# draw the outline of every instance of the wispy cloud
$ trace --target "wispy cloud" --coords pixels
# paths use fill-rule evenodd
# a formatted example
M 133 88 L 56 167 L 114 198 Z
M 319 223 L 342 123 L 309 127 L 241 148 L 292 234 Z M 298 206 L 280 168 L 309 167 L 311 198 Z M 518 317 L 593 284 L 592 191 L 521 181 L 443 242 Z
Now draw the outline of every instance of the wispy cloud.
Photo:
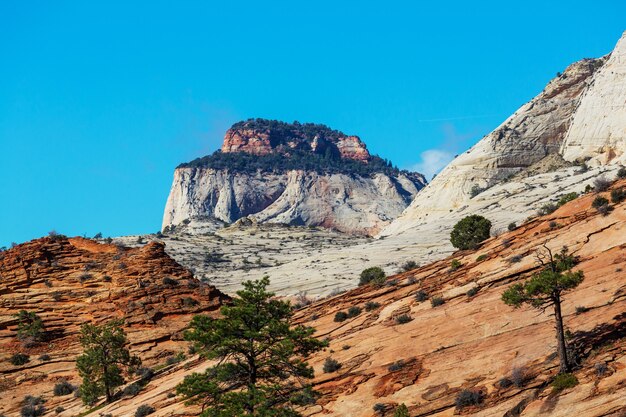
M 416 171 L 421 173 L 429 180 L 442 169 L 451 161 L 454 159 L 454 153 L 441 149 L 430 149 L 422 152 L 420 156 L 421 161 L 415 164 L 411 167 L 411 171 Z

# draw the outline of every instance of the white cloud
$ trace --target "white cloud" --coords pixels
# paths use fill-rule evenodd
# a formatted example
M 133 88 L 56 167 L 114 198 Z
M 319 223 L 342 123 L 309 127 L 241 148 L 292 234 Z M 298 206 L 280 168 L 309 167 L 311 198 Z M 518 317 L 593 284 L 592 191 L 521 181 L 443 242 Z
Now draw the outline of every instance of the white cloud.
M 440 149 L 430 149 L 421 153 L 420 156 L 421 161 L 411 167 L 410 169 L 421 173 L 430 181 L 434 175 L 438 173 L 442 169 L 450 162 L 454 159 L 454 154 L 448 151 Z

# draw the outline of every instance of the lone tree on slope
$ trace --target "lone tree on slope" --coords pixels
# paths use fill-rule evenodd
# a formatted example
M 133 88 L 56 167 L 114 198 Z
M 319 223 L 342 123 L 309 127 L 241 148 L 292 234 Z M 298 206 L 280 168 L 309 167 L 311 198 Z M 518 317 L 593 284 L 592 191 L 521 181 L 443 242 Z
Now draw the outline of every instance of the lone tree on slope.
M 270 279 L 265 277 L 260 280 L 244 282 L 244 289 L 238 292 L 231 306 L 224 306 L 221 310 L 223 318 L 215 319 L 201 315 L 195 316 L 185 336 L 205 358 L 217 360 L 217 364 L 202 372 L 187 376 L 177 388 L 177 392 L 185 397 L 189 403 L 202 405 L 202 417 L 246 416 L 281 417 L 296 417 L 302 415 L 296 410 L 300 406 L 315 402 L 316 394 L 307 381 L 313 377 L 313 370 L 303 358 L 321 349 L 326 344 L 312 337 L 314 329 L 310 327 L 291 326 L 292 310 L 290 303 L 274 299 L 274 294 L 266 291 Z
M 45 328 L 42 320 L 36 313 L 23 310 L 21 310 L 13 316 L 18 320 L 17 337 L 25 347 L 30 347 L 42 341 L 45 336 Z
M 503 302 L 516 308 L 524 304 L 528 304 L 542 311 L 552 306 L 554 311 L 557 342 L 557 350 L 560 362 L 560 373 L 569 373 L 572 367 L 568 361 L 561 308 L 562 295 L 566 292 L 575 288 L 583 281 L 584 276 L 582 271 L 571 272 L 577 262 L 575 257 L 568 254 L 568 249 L 564 246 L 560 253 L 554 255 L 550 249 L 543 245 L 544 251 L 537 251 L 537 257 L 542 266 L 541 271 L 533 275 L 527 282 L 515 284 L 502 293 Z
M 113 389 L 124 383 L 123 370 L 130 374 L 142 363 L 139 358 L 130 354 L 129 350 L 125 346 L 128 340 L 122 328 L 123 320 L 113 320 L 102 325 L 84 324 L 81 328 L 80 342 L 85 352 L 77 358 L 77 366 L 79 374 L 83 381 L 80 390 L 81 397 L 86 404 L 94 403 L 98 397 L 104 394 L 108 402 L 113 401 Z
M 480 243 L 490 237 L 490 230 L 492 225 L 490 221 L 484 217 L 479 215 L 470 215 L 457 222 L 450 235 L 450 240 L 453 246 L 456 248 L 464 250 L 469 249 L 476 249 Z

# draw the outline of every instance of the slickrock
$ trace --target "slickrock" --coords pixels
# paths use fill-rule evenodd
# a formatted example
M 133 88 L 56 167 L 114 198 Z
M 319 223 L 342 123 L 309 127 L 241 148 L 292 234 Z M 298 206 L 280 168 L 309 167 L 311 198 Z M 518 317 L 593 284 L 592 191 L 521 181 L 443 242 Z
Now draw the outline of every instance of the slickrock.
M 182 332 L 194 314 L 202 313 L 215 314 L 229 298 L 211 286 L 198 281 L 186 270 L 165 253 L 163 244 L 153 242 L 141 248 L 131 249 L 113 245 L 101 244 L 86 239 L 58 237 L 43 238 L 19 245 L 0 254 L 0 413 L 16 416 L 24 395 L 42 395 L 47 398 L 46 408 L 51 411 L 59 404 L 71 411 L 61 415 L 76 415 L 83 409 L 79 399 L 52 396 L 51 389 L 62 378 L 78 383 L 74 361 L 80 350 L 78 339 L 80 325 L 88 322 L 99 323 L 115 318 L 124 319 L 132 351 L 140 356 L 147 367 L 163 363 L 167 357 L 185 351 L 187 345 L 182 339 Z M 16 338 L 17 320 L 13 315 L 21 310 L 34 312 L 43 320 L 46 330 L 46 337 L 43 343 L 26 349 Z M 30 355 L 29 362 L 21 366 L 14 366 L 8 362 L 9 357 L 17 352 Z

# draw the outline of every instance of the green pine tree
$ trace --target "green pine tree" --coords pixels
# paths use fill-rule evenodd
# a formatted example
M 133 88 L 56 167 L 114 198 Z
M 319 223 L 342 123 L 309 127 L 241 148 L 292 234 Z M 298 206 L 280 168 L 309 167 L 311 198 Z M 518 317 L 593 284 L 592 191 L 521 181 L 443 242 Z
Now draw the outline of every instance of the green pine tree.
M 409 412 L 407 407 L 404 403 L 402 404 L 401 404 L 396 408 L 394 413 L 394 417 L 409 417 Z
M 101 396 L 105 394 L 107 402 L 113 401 L 113 390 L 124 383 L 123 373 L 132 374 L 136 368 L 140 366 L 141 362 L 137 356 L 133 356 L 126 347 L 127 339 L 122 327 L 123 320 L 113 320 L 102 325 L 84 324 L 81 328 L 80 342 L 84 350 L 83 354 L 77 358 L 77 368 L 82 381 L 80 392 L 83 403 L 92 404 Z
M 202 404 L 202 417 L 269 416 L 292 417 L 300 416 L 298 407 L 315 402 L 316 394 L 307 381 L 313 377 L 313 370 L 303 358 L 324 347 L 325 343 L 312 337 L 314 328 L 291 325 L 292 309 L 288 302 L 273 299 L 274 294 L 266 290 L 270 280 L 265 276 L 262 280 L 244 282 L 244 289 L 239 292 L 232 305 L 221 308 L 222 318 L 216 319 L 201 315 L 195 316 L 185 336 L 204 357 L 218 362 L 203 373 L 195 373 L 186 377 L 176 390 L 191 403 Z
M 565 292 L 577 287 L 583 280 L 584 276 L 582 271 L 571 272 L 576 263 L 576 258 L 568 254 L 567 247 L 563 248 L 560 253 L 553 256 L 553 252 L 544 245 L 544 251 L 536 253 L 543 267 L 540 272 L 533 275 L 527 282 L 515 284 L 506 290 L 502 295 L 503 302 L 516 308 L 526 304 L 543 311 L 549 307 L 553 307 L 557 340 L 557 350 L 560 362 L 560 373 L 570 372 L 571 368 L 568 360 L 562 314 L 561 310 L 562 296 Z

